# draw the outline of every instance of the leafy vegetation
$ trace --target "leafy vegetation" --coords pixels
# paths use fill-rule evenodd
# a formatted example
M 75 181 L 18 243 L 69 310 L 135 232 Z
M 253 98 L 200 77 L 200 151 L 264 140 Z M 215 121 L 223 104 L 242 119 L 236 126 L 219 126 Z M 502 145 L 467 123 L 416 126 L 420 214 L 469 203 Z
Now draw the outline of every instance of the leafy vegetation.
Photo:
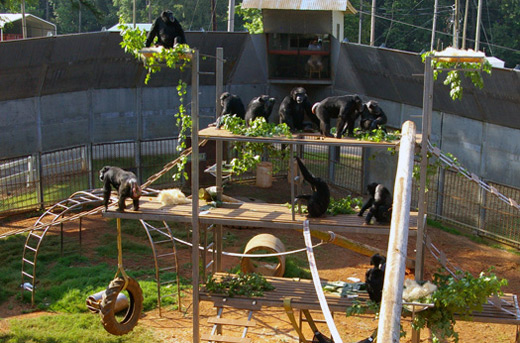
M 274 290 L 274 288 L 262 275 L 255 273 L 250 273 L 244 274 L 240 271 L 234 275 L 228 275 L 217 281 L 212 275 L 209 276 L 205 287 L 207 292 L 219 294 L 224 294 L 230 297 L 237 295 L 250 297 L 251 296 L 262 296 L 264 291 Z
M 340 199 L 330 198 L 330 202 L 326 213 L 333 216 L 341 214 L 354 214 L 358 211 L 355 209 L 362 206 L 362 198 L 354 198 L 349 195 L 345 197 Z M 295 211 L 301 211 L 301 213 L 308 213 L 306 205 L 297 203 L 295 206 Z M 292 205 L 288 203 L 284 205 L 291 209 Z
M 369 141 L 376 142 L 390 142 L 395 141 L 400 139 L 400 131 L 398 130 L 388 133 L 385 128 L 380 128 L 368 131 L 364 131 L 359 128 L 354 128 L 354 137 L 359 140 Z
M 431 296 L 431 301 L 435 306 L 428 309 L 417 313 L 412 325 L 414 329 L 429 328 L 432 333 L 434 343 L 443 341 L 447 339 L 453 339 L 454 342 L 458 342 L 458 335 L 454 327 L 456 322 L 455 315 L 466 318 L 471 317 L 471 312 L 482 310 L 482 305 L 485 304 L 489 296 L 502 294 L 501 287 L 507 286 L 507 280 L 499 278 L 492 273 L 481 273 L 477 278 L 468 273 L 458 272 L 457 278 L 443 273 L 434 273 L 433 282 L 438 288 Z
M 469 78 L 475 87 L 482 89 L 484 85 L 481 73 L 481 71 L 491 74 L 492 65 L 485 59 L 484 63 L 472 62 L 448 62 L 436 58 L 432 58 L 431 61 L 433 69 L 433 79 L 437 80 L 438 76 L 445 70 L 448 70 L 447 75 L 442 84 L 450 86 L 450 95 L 453 100 L 458 100 L 462 99 L 463 90 L 462 85 L 461 73 L 463 73 L 465 77 Z M 427 56 L 434 56 L 437 51 L 429 51 L 422 54 L 421 57 L 424 64 Z
M 237 156 L 230 161 L 230 165 L 233 172 L 238 175 L 254 168 L 257 164 L 261 162 L 261 156 L 264 154 L 268 155 L 271 160 L 276 160 L 281 161 L 288 158 L 289 154 L 285 153 L 285 149 L 278 149 L 274 144 L 251 142 L 233 142 Z M 267 123 L 264 117 L 260 117 L 251 122 L 247 128 L 244 120 L 235 116 L 226 115 L 222 117 L 222 128 L 227 130 L 236 135 L 240 135 L 248 137 L 286 137 L 291 138 L 292 136 L 290 129 L 285 123 L 281 124 Z

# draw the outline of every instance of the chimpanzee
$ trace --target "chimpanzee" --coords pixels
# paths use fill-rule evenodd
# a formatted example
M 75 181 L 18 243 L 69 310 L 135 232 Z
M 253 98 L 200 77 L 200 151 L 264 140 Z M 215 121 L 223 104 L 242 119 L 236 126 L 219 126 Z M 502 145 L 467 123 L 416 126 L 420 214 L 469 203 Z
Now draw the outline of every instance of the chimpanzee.
M 308 170 L 300 159 L 296 157 L 297 162 L 300 170 L 304 178 L 311 186 L 313 192 L 312 195 L 300 195 L 295 198 L 300 199 L 307 201 L 308 217 L 321 217 L 327 210 L 328 206 L 330 202 L 330 191 L 328 186 L 325 181 L 318 177 L 314 177 Z
M 118 203 L 119 207 L 118 206 L 119 211 L 124 211 L 126 206 L 125 202 L 126 198 L 131 198 L 133 201 L 133 210 L 139 210 L 139 198 L 142 193 L 135 174 L 129 171 L 126 171 L 118 167 L 110 166 L 105 166 L 100 170 L 99 175 L 100 180 L 104 183 L 103 191 L 104 196 L 103 203 L 107 210 L 111 191 L 111 186 L 118 190 L 119 199 Z
M 376 303 L 380 303 L 382 298 L 382 293 L 384 281 L 384 277 L 386 264 L 386 258 L 377 253 L 372 256 L 370 260 L 370 264 L 374 266 L 367 271 L 365 275 L 365 282 L 370 299 Z
M 360 125 L 362 130 L 367 131 L 371 131 L 377 129 L 381 127 L 386 132 L 383 125 L 387 123 L 387 119 L 386 115 L 376 101 L 371 100 L 364 104 L 361 113 Z
M 353 133 L 355 121 L 361 112 L 363 104 L 361 98 L 357 95 L 345 95 L 341 96 L 334 96 L 326 98 L 320 102 L 314 104 L 311 111 L 316 115 L 320 122 L 320 129 L 323 136 L 332 137 L 330 133 L 330 118 L 338 118 L 337 127 L 336 138 L 341 138 L 348 129 L 348 136 L 353 136 Z
M 245 108 L 243 103 L 241 99 L 238 95 L 232 94 L 228 92 L 221 93 L 220 99 L 222 110 L 220 115 L 217 119 L 216 128 L 220 128 L 222 124 L 221 120 L 224 115 L 235 115 L 241 119 L 245 119 Z
M 269 95 L 262 95 L 252 99 L 249 103 L 246 110 L 245 116 L 246 126 L 249 126 L 250 122 L 254 120 L 259 117 L 264 117 L 268 121 L 270 115 L 273 109 L 276 99 L 274 98 L 270 98 Z
M 164 46 L 166 48 L 172 48 L 178 44 L 186 44 L 186 40 L 184 32 L 181 25 L 170 10 L 167 10 L 162 12 L 160 16 L 155 19 L 149 32 L 145 44 L 146 47 L 150 47 L 157 35 L 157 40 L 156 45 Z
M 362 217 L 365 210 L 370 209 L 365 219 L 365 224 L 369 225 L 372 218 L 374 216 L 379 223 L 386 223 L 390 222 L 392 213 L 392 196 L 389 190 L 381 184 L 375 183 L 370 183 L 367 187 L 368 192 L 370 197 L 367 201 L 363 206 L 361 210 L 357 215 Z
M 290 94 L 285 97 L 282 102 L 279 109 L 279 117 L 280 123 L 285 123 L 289 126 L 291 130 L 303 130 L 308 126 L 304 124 L 305 114 L 319 127 L 319 121 L 315 115 L 311 112 L 311 103 L 309 102 L 305 88 L 301 87 L 296 87 L 291 90 Z

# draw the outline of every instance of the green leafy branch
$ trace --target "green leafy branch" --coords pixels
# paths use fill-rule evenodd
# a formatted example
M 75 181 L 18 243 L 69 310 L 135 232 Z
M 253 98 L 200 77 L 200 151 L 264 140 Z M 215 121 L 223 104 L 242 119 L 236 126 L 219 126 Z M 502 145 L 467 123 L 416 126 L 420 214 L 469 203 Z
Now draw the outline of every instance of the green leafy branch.
M 346 197 L 339 199 L 330 198 L 330 202 L 326 213 L 333 216 L 341 214 L 353 214 L 358 213 L 356 209 L 362 206 L 362 198 L 354 198 L 348 195 Z M 307 207 L 306 205 L 297 203 L 294 210 L 302 213 L 308 213 Z M 290 209 L 292 209 L 292 205 L 290 203 L 286 203 L 285 206 Z
M 400 131 L 398 130 L 388 133 L 384 128 L 380 128 L 368 131 L 364 131 L 359 128 L 354 128 L 354 137 L 359 140 L 375 142 L 390 142 L 395 141 L 400 139 L 401 137 Z
M 450 275 L 443 273 L 438 273 L 434 274 L 433 283 L 437 285 L 437 289 L 431 296 L 431 301 L 435 306 L 428 309 L 417 313 L 412 325 L 414 329 L 429 328 L 432 332 L 434 343 L 442 341 L 449 338 L 453 338 L 454 342 L 458 342 L 458 333 L 455 331 L 456 315 L 465 318 L 470 318 L 473 311 L 481 311 L 488 298 L 493 295 L 502 295 L 501 288 L 507 285 L 507 280 L 498 278 L 495 274 L 491 273 L 487 275 L 483 272 L 476 278 L 472 276 L 469 272 L 463 273 L 459 271 L 456 278 Z
M 451 62 L 436 58 L 432 58 L 431 62 L 433 69 L 433 79 L 437 80 L 439 74 L 448 69 L 448 72 L 446 78 L 443 82 L 444 85 L 450 85 L 450 96 L 453 100 L 462 99 L 462 94 L 463 90 L 462 86 L 461 73 L 463 73 L 465 77 L 469 78 L 475 87 L 482 89 L 484 85 L 483 79 L 481 74 L 481 70 L 491 75 L 492 65 L 485 59 L 483 63 L 477 62 Z M 427 56 L 434 56 L 437 51 L 428 51 L 421 55 L 423 64 L 425 61 Z
M 240 271 L 234 275 L 228 275 L 218 280 L 211 275 L 209 276 L 205 287 L 206 291 L 210 293 L 221 294 L 231 297 L 237 295 L 249 297 L 252 296 L 263 296 L 264 291 L 274 290 L 276 288 L 266 280 L 262 275 L 255 273 L 248 273 L 244 274 Z
M 244 22 L 244 26 L 250 34 L 256 34 L 263 33 L 263 28 L 262 13 L 260 9 L 250 8 L 244 8 L 240 5 L 235 5 L 235 11 L 237 15 L 241 16 Z
M 288 158 L 288 154 L 285 153 L 283 149 L 278 149 L 275 145 L 267 143 L 247 142 L 234 142 L 234 150 L 237 156 L 230 161 L 230 165 L 233 172 L 238 175 L 254 168 L 261 160 L 261 155 L 265 153 L 273 160 L 283 160 Z M 222 128 L 227 130 L 236 135 L 240 135 L 248 137 L 284 137 L 291 138 L 292 136 L 290 129 L 285 123 L 281 124 L 267 123 L 264 117 L 257 118 L 247 127 L 244 120 L 235 116 L 226 115 L 222 117 Z

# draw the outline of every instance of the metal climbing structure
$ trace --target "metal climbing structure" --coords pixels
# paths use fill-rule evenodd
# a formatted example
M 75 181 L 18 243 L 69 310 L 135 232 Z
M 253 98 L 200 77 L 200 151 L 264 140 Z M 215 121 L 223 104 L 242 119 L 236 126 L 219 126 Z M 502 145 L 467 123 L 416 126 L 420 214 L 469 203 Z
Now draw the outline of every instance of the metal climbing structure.
M 163 221 L 163 227 L 156 227 L 141 219 L 140 221 L 148 237 L 152 251 L 155 265 L 155 277 L 157 285 L 157 297 L 159 312 L 162 316 L 162 308 L 161 304 L 163 298 L 176 295 L 177 297 L 178 310 L 181 311 L 181 299 L 179 271 L 177 251 L 175 241 L 170 227 L 167 222 Z M 178 284 L 176 293 L 161 295 L 161 286 L 167 286 L 174 283 Z M 162 280 L 161 276 L 165 276 L 172 272 L 175 273 L 175 280 Z

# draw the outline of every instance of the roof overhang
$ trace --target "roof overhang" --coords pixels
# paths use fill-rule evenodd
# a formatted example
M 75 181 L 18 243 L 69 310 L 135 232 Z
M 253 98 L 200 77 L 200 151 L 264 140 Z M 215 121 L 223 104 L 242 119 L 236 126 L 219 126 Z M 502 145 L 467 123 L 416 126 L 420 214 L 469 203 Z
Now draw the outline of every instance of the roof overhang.
M 357 14 L 356 10 L 348 0 L 243 0 L 242 5 L 243 8 L 269 9 L 292 10 L 305 10 L 328 11 L 339 11 L 351 14 Z
M 6 24 L 11 23 L 22 20 L 22 14 L 16 13 L 15 14 L 11 13 L 0 13 L 0 28 L 3 28 Z M 26 14 L 25 16 L 27 21 L 29 22 L 42 24 L 51 28 L 56 32 L 56 25 L 43 19 L 42 19 L 31 14 Z

